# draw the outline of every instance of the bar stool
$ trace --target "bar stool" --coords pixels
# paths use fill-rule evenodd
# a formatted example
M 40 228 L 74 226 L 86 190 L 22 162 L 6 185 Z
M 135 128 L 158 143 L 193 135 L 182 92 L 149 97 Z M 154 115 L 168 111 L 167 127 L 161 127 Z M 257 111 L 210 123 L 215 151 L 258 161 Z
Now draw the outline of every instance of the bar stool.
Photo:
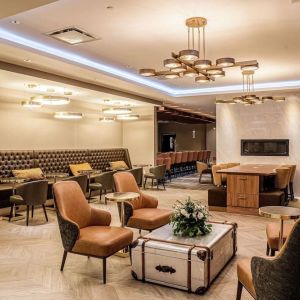
M 167 157 L 163 159 L 163 164 L 166 165 L 166 174 L 168 177 L 168 178 L 170 181 L 171 183 L 171 158 L 169 157 Z
M 175 155 L 174 171 L 176 178 L 179 173 L 180 175 L 181 168 L 182 154 L 184 153 L 180 152 L 176 152 Z
M 204 151 L 202 150 L 198 152 L 198 156 L 197 160 L 201 162 L 203 162 L 203 159 Z
M 194 152 L 192 151 L 188 151 L 187 164 L 188 169 L 188 173 L 192 171 L 193 157 Z
M 209 163 L 211 154 L 211 152 L 209 149 L 206 154 L 206 163 Z
M 170 152 L 171 164 L 171 171 L 170 169 L 171 176 L 174 175 L 175 175 L 175 169 L 174 171 L 175 164 L 176 152 Z
M 198 151 L 193 151 L 193 163 L 192 168 L 193 166 L 193 171 L 197 170 L 196 169 L 196 164 L 198 156 Z
M 181 174 L 186 172 L 187 168 L 187 167 L 188 151 L 184 151 L 182 152 L 181 165 L 180 163 L 181 169 Z

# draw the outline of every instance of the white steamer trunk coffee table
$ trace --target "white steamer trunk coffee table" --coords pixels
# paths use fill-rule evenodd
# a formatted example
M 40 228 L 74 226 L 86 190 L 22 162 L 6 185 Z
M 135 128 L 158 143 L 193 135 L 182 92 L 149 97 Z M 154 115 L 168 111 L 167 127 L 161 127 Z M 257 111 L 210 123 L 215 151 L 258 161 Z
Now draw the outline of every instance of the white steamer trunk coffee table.
M 236 253 L 237 246 L 236 231 L 237 226 L 235 223 L 219 222 L 208 222 L 213 224 L 212 232 L 206 235 L 193 238 L 174 236 L 170 225 L 166 225 L 143 237 L 137 239 L 132 246 L 132 275 L 135 279 L 180 289 L 199 294 L 203 294 L 209 287 L 212 282 Z

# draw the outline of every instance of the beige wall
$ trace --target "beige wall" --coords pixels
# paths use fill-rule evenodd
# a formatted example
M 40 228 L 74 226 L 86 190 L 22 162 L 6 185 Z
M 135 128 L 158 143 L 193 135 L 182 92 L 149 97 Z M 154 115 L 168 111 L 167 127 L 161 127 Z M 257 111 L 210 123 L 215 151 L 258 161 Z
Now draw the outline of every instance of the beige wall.
M 217 162 L 235 162 L 248 163 L 297 164 L 297 170 L 295 179 L 294 188 L 296 195 L 300 196 L 300 128 L 300 97 L 296 96 L 288 96 L 286 103 L 279 103 L 269 102 L 259 105 L 248 107 L 241 105 L 233 105 L 217 104 L 217 124 L 216 128 L 217 134 Z M 289 139 L 290 151 L 290 156 L 241 156 L 240 151 L 240 147 L 241 139 Z
M 0 150 L 46 149 L 64 149 L 99 148 L 122 147 L 122 124 L 118 122 L 112 123 L 101 123 L 96 119 L 86 119 L 74 121 L 68 120 L 58 120 L 53 118 L 52 114 L 32 111 L 26 111 L 19 105 L 9 105 L 0 103 Z
M 137 113 L 143 113 L 144 116 L 140 120 L 132 122 L 123 122 L 123 147 L 128 148 L 131 158 L 132 164 L 152 164 L 153 166 L 154 160 L 155 138 L 154 106 L 147 109 L 137 110 L 136 109 Z
M 206 148 L 211 151 L 211 157 L 216 157 L 216 124 L 207 124 L 206 127 Z
M 206 148 L 206 125 L 198 124 L 183 124 L 173 122 L 175 123 L 158 123 L 158 145 L 159 143 L 158 150 L 160 153 L 161 149 L 161 144 L 162 134 L 176 134 L 176 151 L 189 150 L 200 150 Z M 195 130 L 195 138 L 192 137 L 192 131 Z

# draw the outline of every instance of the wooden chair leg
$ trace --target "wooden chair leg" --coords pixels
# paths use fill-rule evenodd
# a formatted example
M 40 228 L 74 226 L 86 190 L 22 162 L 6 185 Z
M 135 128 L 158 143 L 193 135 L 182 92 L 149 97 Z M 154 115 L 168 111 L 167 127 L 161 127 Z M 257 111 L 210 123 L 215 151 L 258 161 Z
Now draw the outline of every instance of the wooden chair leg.
M 154 179 L 152 179 L 152 182 L 151 187 L 153 188 L 154 183 Z
M 34 205 L 32 205 L 31 216 L 32 219 L 34 215 Z
M 60 271 L 63 271 L 64 267 L 68 252 L 65 250 L 64 251 L 62 261 Z
M 106 258 L 103 258 L 103 284 L 106 284 Z
M 145 176 L 144 182 L 144 186 L 143 186 L 145 190 L 146 188 L 147 178 Z
M 31 206 L 27 205 L 26 219 L 26 226 L 28 226 L 29 222 L 29 211 L 30 207 Z
M 45 204 L 42 205 L 45 217 L 45 218 L 48 223 L 48 218 L 45 206 Z
M 239 281 L 238 280 L 237 292 L 236 296 L 236 300 L 240 300 L 241 298 L 243 286 L 241 282 Z
M 266 255 L 269 256 L 270 252 L 270 248 L 267 242 Z
M 11 207 L 9 217 L 9 222 L 11 222 L 11 219 L 12 217 L 14 204 L 11 204 Z
M 163 179 L 162 182 L 164 190 L 165 190 L 165 179 Z

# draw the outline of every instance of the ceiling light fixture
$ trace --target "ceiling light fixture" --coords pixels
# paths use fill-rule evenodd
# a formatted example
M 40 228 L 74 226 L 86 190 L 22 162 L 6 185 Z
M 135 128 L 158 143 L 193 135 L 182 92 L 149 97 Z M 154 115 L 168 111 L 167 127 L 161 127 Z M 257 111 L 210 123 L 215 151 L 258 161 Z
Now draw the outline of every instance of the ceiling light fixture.
M 12 24 L 19 25 L 20 23 L 20 21 L 18 20 L 11 20 L 10 23 Z
M 99 121 L 105 123 L 110 123 L 115 121 L 115 117 L 101 117 L 100 116 Z
M 81 119 L 83 118 L 83 114 L 79 112 L 55 112 L 54 117 L 54 118 L 61 119 Z
M 24 100 L 26 101 L 22 101 L 21 104 L 23 107 L 32 109 L 33 108 L 40 108 L 42 105 L 39 103 L 32 102 L 31 100 Z
M 66 97 L 58 96 L 50 96 L 38 95 L 40 96 L 35 96 L 31 97 L 31 101 L 35 103 L 39 103 L 43 105 L 53 105 L 51 106 L 60 105 L 65 105 L 70 103 L 70 99 Z
M 244 70 L 242 71 L 243 79 L 243 95 L 234 97 L 230 100 L 217 99 L 216 102 L 218 104 L 223 104 L 221 103 L 230 104 L 240 103 L 247 106 L 257 104 L 262 104 L 267 100 L 272 100 L 277 102 L 281 102 L 285 101 L 285 97 L 281 96 L 279 97 L 267 96 L 263 96 L 260 100 L 260 97 L 254 94 L 254 70 Z
M 128 100 L 111 99 L 104 99 L 103 101 L 105 105 L 114 106 L 122 107 L 125 106 L 130 106 L 130 104 Z
M 102 109 L 102 111 L 104 114 L 116 115 L 129 114 L 133 111 L 129 108 L 106 108 Z
M 117 119 L 120 120 L 124 121 L 137 120 L 141 117 L 140 116 L 136 114 L 132 114 L 128 115 L 121 115 L 117 116 Z
M 218 58 L 213 66 L 211 60 L 206 59 L 206 47 L 205 28 L 207 24 L 207 19 L 202 17 L 193 17 L 186 20 L 185 24 L 186 24 L 188 30 L 187 37 L 188 35 L 187 49 L 179 51 L 179 54 L 172 53 L 172 58 L 165 59 L 163 62 L 164 67 L 169 68 L 171 72 L 174 72 L 178 76 L 166 76 L 166 71 L 155 71 L 155 69 L 140 69 L 138 74 L 148 77 L 157 77 L 163 79 L 165 78 L 170 79 L 181 77 L 180 75 L 183 71 L 183 76 L 195 78 L 206 78 L 206 80 L 194 80 L 197 82 L 204 82 L 213 81 L 219 77 L 224 77 L 225 73 L 222 68 L 226 68 L 239 66 L 244 67 L 258 67 L 257 61 L 248 61 L 236 62 L 234 58 L 228 57 Z

